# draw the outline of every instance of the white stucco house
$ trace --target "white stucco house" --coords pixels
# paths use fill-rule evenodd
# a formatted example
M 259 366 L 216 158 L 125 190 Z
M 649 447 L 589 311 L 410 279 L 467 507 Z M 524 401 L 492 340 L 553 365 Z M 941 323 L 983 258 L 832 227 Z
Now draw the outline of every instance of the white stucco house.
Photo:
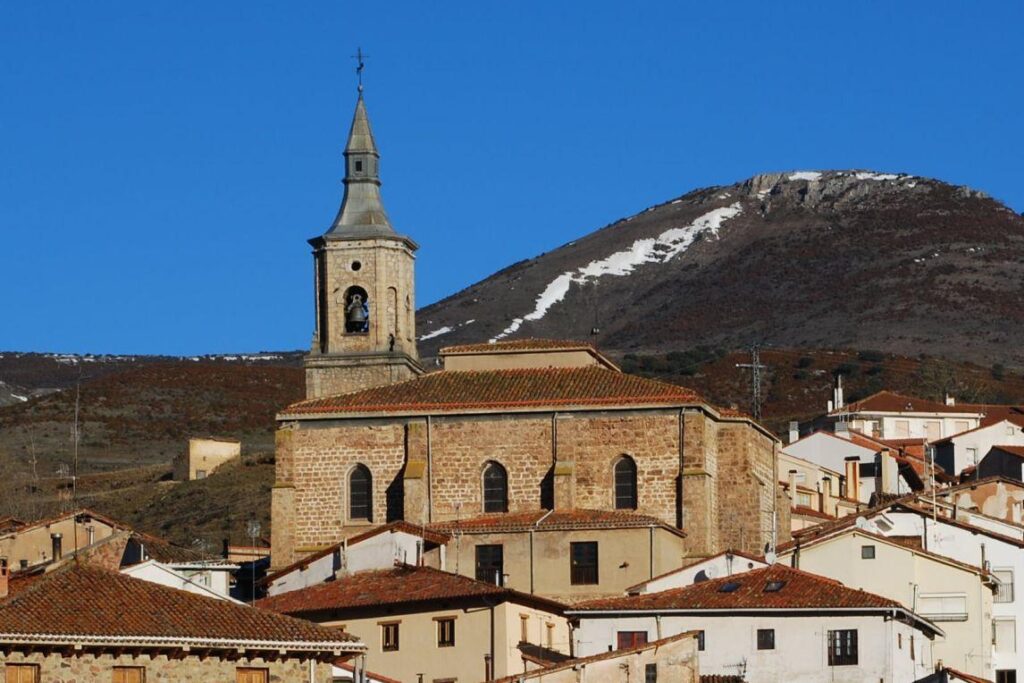
M 738 551 L 728 550 L 716 555 L 690 563 L 625 589 L 628 595 L 635 595 L 653 593 L 676 588 L 680 588 L 711 579 L 741 574 L 754 569 L 762 569 L 768 566 L 764 559 Z
M 1024 446 L 1024 429 L 1010 420 L 1003 420 L 931 442 L 935 450 L 935 462 L 952 475 L 959 475 L 968 467 L 977 466 L 993 447 L 1001 445 L 1014 446 Z
M 585 656 L 693 630 L 697 631 L 701 675 L 740 676 L 749 683 L 791 683 L 829 681 L 844 683 L 875 681 L 898 683 L 915 680 L 935 670 L 931 643 L 943 630 L 890 598 L 845 587 L 841 583 L 780 564 L 660 592 L 591 601 L 570 608 L 566 614 L 580 620 L 575 633 L 577 656 Z
M 818 425 L 845 423 L 849 429 L 861 432 L 869 436 L 885 439 L 923 438 L 932 441 L 979 427 L 985 416 L 985 410 L 973 405 L 957 405 L 951 398 L 943 403 L 899 394 L 889 391 L 882 391 L 857 401 L 831 408 L 825 416 L 814 422 Z

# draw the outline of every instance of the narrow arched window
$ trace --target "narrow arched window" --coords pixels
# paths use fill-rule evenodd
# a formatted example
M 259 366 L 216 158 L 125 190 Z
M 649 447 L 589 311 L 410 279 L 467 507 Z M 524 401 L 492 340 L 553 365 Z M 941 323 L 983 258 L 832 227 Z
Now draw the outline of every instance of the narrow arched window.
M 349 518 L 353 520 L 372 520 L 372 477 L 368 468 L 360 464 L 353 469 L 349 476 Z
M 614 469 L 615 491 L 615 509 L 637 509 L 637 469 L 634 461 L 629 456 L 624 456 L 616 462 Z
M 484 512 L 506 512 L 508 507 L 508 493 L 507 474 L 503 466 L 495 462 L 491 462 L 486 465 L 483 474 L 483 490 Z

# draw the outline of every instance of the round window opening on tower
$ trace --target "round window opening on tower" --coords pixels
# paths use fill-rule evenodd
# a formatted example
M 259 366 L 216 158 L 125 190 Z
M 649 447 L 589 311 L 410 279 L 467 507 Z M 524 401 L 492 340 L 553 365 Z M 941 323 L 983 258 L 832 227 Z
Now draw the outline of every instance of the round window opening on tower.
M 352 271 L 359 271 L 361 268 L 361 262 L 357 260 L 352 262 L 351 267 Z

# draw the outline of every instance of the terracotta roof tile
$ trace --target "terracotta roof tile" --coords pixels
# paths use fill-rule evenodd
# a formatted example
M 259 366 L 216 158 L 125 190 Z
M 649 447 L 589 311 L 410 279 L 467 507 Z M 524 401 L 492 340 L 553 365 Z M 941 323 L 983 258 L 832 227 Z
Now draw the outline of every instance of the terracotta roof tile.
M 74 563 L 34 580 L 30 584 L 0 603 L 0 640 L 17 636 L 30 638 L 44 636 L 64 637 L 85 636 L 101 641 L 106 638 L 130 638 L 141 643 L 155 643 L 175 639 L 208 643 L 212 641 L 258 641 L 297 644 L 325 644 L 358 643 L 358 639 L 342 631 L 326 629 L 311 623 L 232 602 L 213 599 L 91 566 Z
M 837 581 L 779 564 L 768 567 L 660 592 L 623 597 L 597 599 L 576 605 L 569 612 L 612 611 L 707 610 L 712 609 L 860 608 L 881 608 L 902 607 L 897 602 L 875 594 L 849 588 Z M 783 582 L 779 590 L 770 592 L 765 590 L 770 582 Z M 739 584 L 727 593 L 720 590 L 728 584 Z
M 832 413 L 881 412 L 917 412 L 940 413 L 971 413 L 975 410 L 959 405 L 946 405 L 945 403 L 907 396 L 888 391 L 881 391 L 858 401 L 852 402 Z
M 682 535 L 681 531 L 652 516 L 621 510 L 562 509 L 553 511 L 541 510 L 518 513 L 492 513 L 461 520 L 452 520 L 434 523 L 429 528 L 448 533 L 491 533 L 525 531 L 532 529 L 542 531 L 555 531 L 581 529 L 598 529 L 643 528 L 654 526 L 664 527 L 671 532 Z
M 591 344 L 583 341 L 539 338 L 525 338 L 491 343 L 478 343 L 448 346 L 441 349 L 440 353 L 445 355 L 467 353 L 496 352 L 531 351 L 558 350 L 570 350 L 581 349 L 596 351 L 595 347 Z
M 643 378 L 596 366 L 579 368 L 553 368 L 474 371 L 440 371 L 396 384 L 335 396 L 302 401 L 285 408 L 281 413 L 285 416 L 348 413 L 375 413 L 403 411 L 428 411 L 443 412 L 479 409 L 505 409 L 558 406 L 670 405 L 705 403 L 704 399 L 694 391 L 680 386 Z
M 509 589 L 455 574 L 423 566 L 400 565 L 390 569 L 361 571 L 324 583 L 268 597 L 257 602 L 258 607 L 286 614 L 305 614 L 328 610 L 340 610 L 356 608 L 390 606 L 462 598 L 503 597 L 507 599 L 517 597 L 545 604 L 551 609 L 562 610 L 561 604 L 531 596 L 525 596 Z

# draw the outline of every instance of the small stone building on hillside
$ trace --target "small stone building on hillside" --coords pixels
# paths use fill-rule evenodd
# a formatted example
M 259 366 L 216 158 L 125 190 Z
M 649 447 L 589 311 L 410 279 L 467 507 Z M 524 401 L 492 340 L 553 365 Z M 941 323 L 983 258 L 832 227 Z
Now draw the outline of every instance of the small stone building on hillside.
M 216 469 L 231 460 L 241 458 L 241 444 L 238 440 L 207 438 L 190 438 L 187 450 L 175 458 L 174 465 L 174 479 L 180 481 L 187 481 L 206 478 Z

